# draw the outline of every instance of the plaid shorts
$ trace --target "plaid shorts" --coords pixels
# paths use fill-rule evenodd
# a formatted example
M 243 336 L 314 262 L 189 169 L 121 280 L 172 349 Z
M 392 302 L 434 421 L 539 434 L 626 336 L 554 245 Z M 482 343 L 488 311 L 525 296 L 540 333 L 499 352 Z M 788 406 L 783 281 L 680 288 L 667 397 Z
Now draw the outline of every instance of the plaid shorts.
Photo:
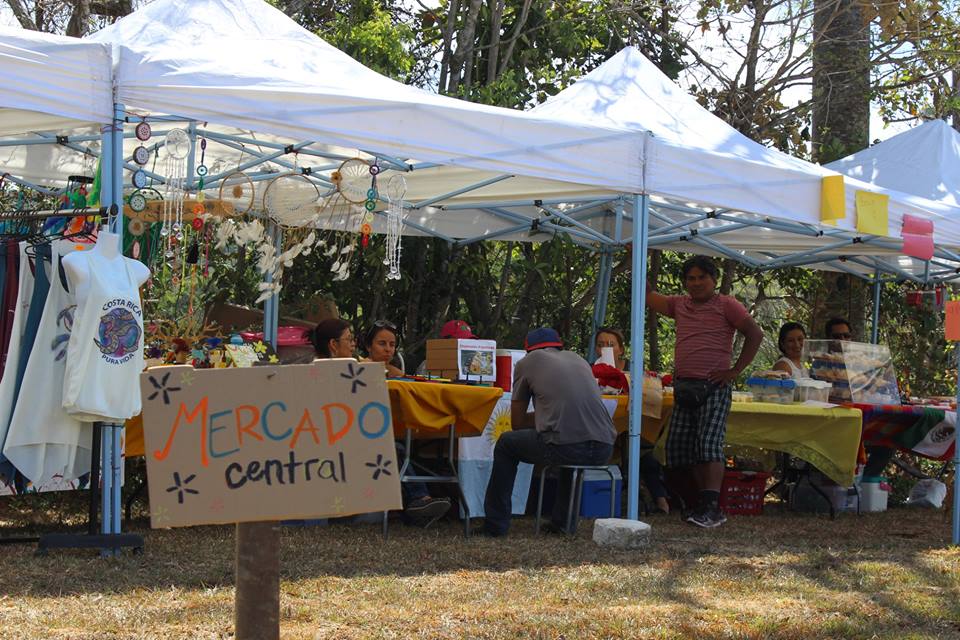
M 700 408 L 688 409 L 674 405 L 665 446 L 666 467 L 681 467 L 700 463 L 721 461 L 725 460 L 723 449 L 727 418 L 730 411 L 732 398 L 732 386 L 726 385 L 715 389 Z

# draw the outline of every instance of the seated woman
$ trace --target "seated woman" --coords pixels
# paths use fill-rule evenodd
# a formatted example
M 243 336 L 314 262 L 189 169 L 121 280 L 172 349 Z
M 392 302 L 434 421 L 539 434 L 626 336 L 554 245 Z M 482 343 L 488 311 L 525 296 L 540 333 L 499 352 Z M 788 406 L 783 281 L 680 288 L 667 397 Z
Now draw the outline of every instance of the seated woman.
M 806 378 L 810 377 L 802 363 L 803 347 L 806 335 L 803 326 L 795 322 L 787 322 L 780 328 L 778 340 L 778 347 L 783 356 L 773 365 L 773 369 L 789 373 L 792 379 Z
M 401 490 L 404 507 L 403 514 L 405 523 L 426 527 L 445 515 L 449 511 L 451 504 L 449 500 L 444 498 L 434 498 L 430 496 L 426 484 L 421 482 L 405 482 L 401 481 Z M 401 377 L 405 374 L 401 367 L 396 351 L 398 340 L 398 332 L 395 325 L 385 320 L 381 320 L 374 323 L 364 336 L 364 347 L 368 354 L 366 361 L 383 363 L 387 372 L 387 377 Z M 398 441 L 397 446 L 398 468 L 404 455 L 404 448 Z
M 653 444 L 646 440 L 641 440 L 641 450 L 647 452 L 641 454 L 640 463 L 640 470 L 641 478 L 655 503 L 657 511 L 664 514 L 669 513 L 668 493 L 663 478 L 662 467 L 652 453 Z M 623 334 L 619 329 L 611 327 L 600 327 L 595 334 L 595 351 L 598 359 L 604 347 L 612 348 L 617 370 L 629 372 L 630 362 L 624 358 L 625 340 Z
M 617 369 L 627 372 L 629 371 L 629 361 L 624 358 L 624 337 L 622 332 L 618 329 L 611 327 L 601 327 L 596 331 L 595 338 L 595 349 L 596 357 L 599 358 L 602 353 L 602 348 L 609 347 L 613 349 L 613 354 Z
M 365 334 L 363 345 L 369 357 L 364 361 L 377 362 L 382 362 L 386 368 L 387 377 L 401 377 L 405 375 L 397 355 L 398 333 L 397 328 L 394 324 L 384 320 L 380 320 L 375 322 Z
M 309 335 L 317 358 L 350 358 L 355 357 L 356 341 L 350 323 L 338 318 L 332 318 L 319 322 Z

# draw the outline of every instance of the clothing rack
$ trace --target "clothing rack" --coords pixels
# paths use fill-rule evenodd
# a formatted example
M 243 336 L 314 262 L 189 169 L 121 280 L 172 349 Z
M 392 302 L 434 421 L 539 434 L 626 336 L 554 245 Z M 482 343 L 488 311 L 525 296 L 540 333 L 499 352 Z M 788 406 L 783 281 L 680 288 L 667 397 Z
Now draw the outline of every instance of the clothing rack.
M 95 422 L 92 429 L 91 460 L 87 532 L 83 534 L 73 533 L 66 534 L 52 533 L 34 537 L 15 536 L 0 539 L 0 544 L 30 543 L 38 542 L 36 555 L 46 555 L 50 548 L 100 548 L 102 555 L 116 555 L 122 547 L 132 547 L 135 553 L 142 553 L 145 544 L 141 535 L 120 533 L 120 436 L 123 425 Z M 117 215 L 118 208 L 114 205 L 109 208 L 103 207 L 95 209 L 60 209 L 25 211 L 0 212 L 0 223 L 8 221 L 37 221 L 57 217 L 69 218 Z M 99 500 L 103 498 L 103 526 L 98 534 Z M 101 471 L 104 467 L 107 472 L 103 473 L 103 491 L 101 491 Z

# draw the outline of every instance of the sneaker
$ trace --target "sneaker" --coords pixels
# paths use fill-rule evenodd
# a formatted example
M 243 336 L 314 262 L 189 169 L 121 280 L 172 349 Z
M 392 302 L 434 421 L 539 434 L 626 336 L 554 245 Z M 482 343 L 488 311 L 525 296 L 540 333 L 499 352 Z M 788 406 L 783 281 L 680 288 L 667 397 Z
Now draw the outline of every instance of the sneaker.
M 423 497 L 410 503 L 404 508 L 403 513 L 414 525 L 426 528 L 444 516 L 449 511 L 451 504 L 449 500 L 444 498 L 437 499 L 427 496 Z
M 546 534 L 564 536 L 574 535 L 564 527 L 549 521 L 541 524 L 540 531 Z
M 720 508 L 716 505 L 705 506 L 698 508 L 686 518 L 686 522 L 690 523 L 703 528 L 712 528 L 717 527 L 726 522 L 727 518 Z
M 478 537 L 501 538 L 506 537 L 508 533 L 495 531 L 488 529 L 482 524 L 471 529 L 470 537 Z

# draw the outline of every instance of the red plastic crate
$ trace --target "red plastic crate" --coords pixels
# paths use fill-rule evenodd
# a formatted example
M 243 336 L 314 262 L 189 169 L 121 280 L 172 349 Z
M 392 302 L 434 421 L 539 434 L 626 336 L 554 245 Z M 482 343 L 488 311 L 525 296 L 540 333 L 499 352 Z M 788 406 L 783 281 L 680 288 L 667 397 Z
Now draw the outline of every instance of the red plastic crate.
M 741 515 L 761 515 L 762 513 L 766 483 L 771 474 L 764 472 L 746 472 L 730 470 L 726 470 L 724 476 L 719 503 L 721 508 L 726 514 Z

